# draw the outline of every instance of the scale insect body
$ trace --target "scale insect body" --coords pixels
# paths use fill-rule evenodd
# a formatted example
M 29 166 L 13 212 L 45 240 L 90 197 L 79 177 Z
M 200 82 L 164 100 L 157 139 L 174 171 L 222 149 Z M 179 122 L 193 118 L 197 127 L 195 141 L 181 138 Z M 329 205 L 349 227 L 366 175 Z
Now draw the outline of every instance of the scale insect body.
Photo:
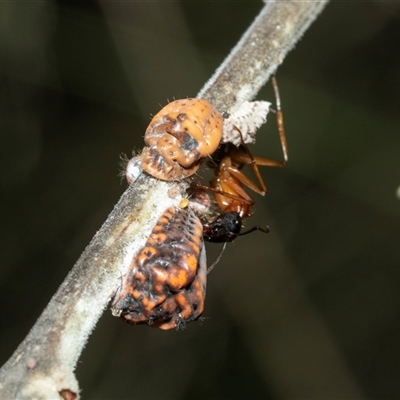
M 145 146 L 140 156 L 142 168 L 151 175 L 162 180 L 171 181 L 185 179 L 196 173 L 204 159 L 215 152 L 221 141 L 223 129 L 223 117 L 207 100 L 193 98 L 188 98 L 171 102 L 155 115 L 146 130 L 144 138 Z
M 198 319 L 203 313 L 206 287 L 206 276 L 207 270 L 201 222 L 189 207 L 169 207 L 159 219 L 142 250 L 134 257 L 124 278 L 121 287 L 114 297 L 111 307 L 113 314 L 130 323 L 135 324 L 145 323 L 161 329 L 184 328 L 187 322 Z

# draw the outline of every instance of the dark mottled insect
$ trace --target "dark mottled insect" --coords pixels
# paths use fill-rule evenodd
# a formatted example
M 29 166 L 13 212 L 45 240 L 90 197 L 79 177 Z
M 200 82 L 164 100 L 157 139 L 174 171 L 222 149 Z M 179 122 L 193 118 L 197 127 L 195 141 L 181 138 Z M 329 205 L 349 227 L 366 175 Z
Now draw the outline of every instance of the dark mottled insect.
M 184 328 L 186 323 L 198 319 L 201 315 L 204 308 L 207 270 L 204 243 L 202 237 L 202 223 L 190 208 L 169 207 L 160 218 L 143 248 L 132 261 L 127 274 L 124 278 L 121 287 L 113 299 L 111 307 L 113 314 L 130 323 L 135 324 L 145 323 L 161 329 Z
M 223 117 L 210 103 L 203 99 L 189 98 L 171 102 L 155 115 L 148 127 L 144 135 L 145 145 L 140 157 L 143 169 L 151 175 L 159 179 L 169 181 L 184 179 L 194 174 L 199 168 L 203 160 L 215 152 L 221 142 L 223 127 Z

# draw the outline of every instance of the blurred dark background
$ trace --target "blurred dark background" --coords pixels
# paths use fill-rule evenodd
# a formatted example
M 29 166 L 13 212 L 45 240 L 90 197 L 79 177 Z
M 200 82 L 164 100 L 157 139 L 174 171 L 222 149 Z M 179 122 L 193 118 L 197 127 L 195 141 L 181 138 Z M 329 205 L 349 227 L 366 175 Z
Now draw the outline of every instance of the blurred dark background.
M 285 60 L 278 73 L 289 146 L 290 165 L 284 170 L 264 169 L 263 175 L 270 189 L 265 199 L 255 195 L 257 210 L 246 226 L 269 224 L 271 234 L 254 233 L 231 243 L 209 278 L 204 323 L 190 323 L 186 330 L 166 332 L 126 325 L 105 312 L 83 353 L 76 370 L 85 399 L 400 399 L 400 95 L 400 4 L 373 2 L 332 2 Z M 262 7 L 262 2 L 115 2 L 44 1 L 38 2 L 3 2 L 0 7 L 1 79 L 1 177 L 0 362 L 8 360 L 127 186 L 118 176 L 120 155 L 142 147 L 142 136 L 150 117 L 169 99 L 196 95 Z M 259 132 L 254 154 L 280 158 L 280 151 L 273 119 Z M 209 264 L 217 257 L 221 247 L 208 245 Z M 267 86 L 258 97 L 273 101 L 272 89 Z

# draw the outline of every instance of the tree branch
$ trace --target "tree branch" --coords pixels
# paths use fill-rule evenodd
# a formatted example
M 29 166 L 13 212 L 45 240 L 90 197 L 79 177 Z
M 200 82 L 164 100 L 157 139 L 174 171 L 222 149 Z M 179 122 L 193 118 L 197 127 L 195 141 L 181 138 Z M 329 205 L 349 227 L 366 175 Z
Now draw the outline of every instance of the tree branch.
M 6 399 L 71 399 L 79 397 L 79 387 L 73 372 L 82 350 L 97 321 L 120 283 L 120 279 L 132 258 L 144 244 L 156 222 L 167 207 L 178 205 L 188 186 L 188 182 L 163 182 L 142 174 L 134 184 L 126 190 L 106 221 L 87 247 L 27 336 L 0 371 L 0 397 Z M 275 1 L 267 3 L 259 15 L 226 59 L 200 92 L 198 96 L 206 99 L 221 111 L 233 110 L 243 102 L 254 97 L 326 4 L 328 0 L 314 2 Z
M 227 57 L 199 93 L 198 96 L 207 100 L 219 110 L 233 110 L 245 101 L 252 100 L 274 72 L 283 61 L 287 54 L 296 44 L 306 30 L 327 4 L 329 0 L 315 1 L 293 1 L 268 1 L 257 17 Z

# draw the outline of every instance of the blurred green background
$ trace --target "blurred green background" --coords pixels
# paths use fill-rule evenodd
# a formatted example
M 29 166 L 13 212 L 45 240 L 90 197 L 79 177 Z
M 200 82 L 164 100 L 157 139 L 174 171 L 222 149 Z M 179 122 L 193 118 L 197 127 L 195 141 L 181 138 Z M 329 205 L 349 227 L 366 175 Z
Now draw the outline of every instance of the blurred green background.
M 228 245 L 221 261 L 209 276 L 204 323 L 190 323 L 185 331 L 166 332 L 126 325 L 105 312 L 82 355 L 76 371 L 85 399 L 400 399 L 400 102 L 400 3 L 369 2 L 331 2 L 277 71 L 287 131 L 290 162 L 285 170 L 264 169 L 263 174 L 270 191 L 265 198 L 255 195 L 256 211 L 246 226 L 269 224 L 270 234 L 253 233 Z M 127 186 L 118 176 L 120 155 L 142 147 L 142 136 L 151 115 L 170 99 L 195 95 L 261 9 L 261 2 L 115 2 L 39 1 L 0 3 L 1 85 L 1 177 L 0 363 L 7 361 Z M 280 158 L 275 124 L 271 118 L 252 150 L 254 154 Z M 209 264 L 217 257 L 221 247 L 208 245 Z M 258 97 L 273 101 L 272 89 L 267 86 Z

